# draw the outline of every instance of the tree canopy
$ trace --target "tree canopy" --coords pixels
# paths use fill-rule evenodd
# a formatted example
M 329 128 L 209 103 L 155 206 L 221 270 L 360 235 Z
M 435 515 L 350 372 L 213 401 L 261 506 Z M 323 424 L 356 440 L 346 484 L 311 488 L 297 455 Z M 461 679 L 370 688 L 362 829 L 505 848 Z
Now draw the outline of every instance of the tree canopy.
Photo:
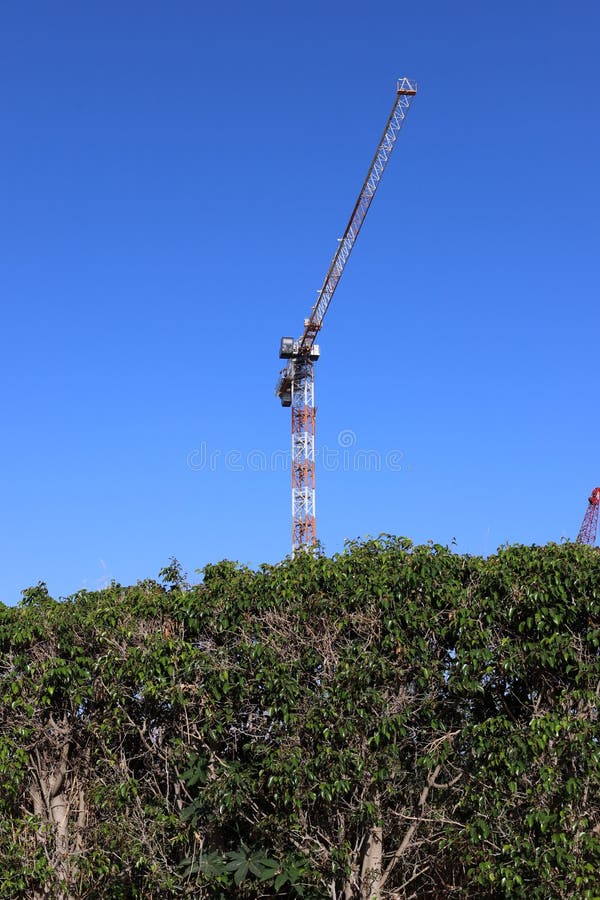
M 0 897 L 105 898 L 190 896 L 212 898 L 306 897 L 336 900 L 443 897 L 597 898 L 600 894 L 600 552 L 585 545 L 506 546 L 487 559 L 459 554 L 439 545 L 413 546 L 408 539 L 387 536 L 351 545 L 331 559 L 316 550 L 255 571 L 227 560 L 205 568 L 199 584 L 190 585 L 174 560 L 153 580 L 53 600 L 43 583 L 24 591 L 20 606 L 0 608 Z

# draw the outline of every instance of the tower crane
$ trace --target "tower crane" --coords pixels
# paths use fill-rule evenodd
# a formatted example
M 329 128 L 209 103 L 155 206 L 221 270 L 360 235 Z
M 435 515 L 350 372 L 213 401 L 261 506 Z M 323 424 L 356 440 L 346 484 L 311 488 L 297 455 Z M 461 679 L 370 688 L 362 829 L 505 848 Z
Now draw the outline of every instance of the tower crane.
M 366 177 L 345 230 L 330 264 L 309 317 L 304 320 L 304 329 L 300 338 L 286 337 L 281 338 L 279 357 L 288 361 L 277 382 L 276 393 L 284 407 L 291 407 L 292 443 L 292 552 L 316 544 L 315 469 L 315 440 L 314 365 L 321 352 L 315 341 L 372 200 L 383 174 L 417 88 L 417 82 L 404 77 L 397 80 L 395 100 Z
M 600 505 L 600 487 L 595 487 L 588 499 L 588 505 L 577 537 L 576 542 L 595 546 Z

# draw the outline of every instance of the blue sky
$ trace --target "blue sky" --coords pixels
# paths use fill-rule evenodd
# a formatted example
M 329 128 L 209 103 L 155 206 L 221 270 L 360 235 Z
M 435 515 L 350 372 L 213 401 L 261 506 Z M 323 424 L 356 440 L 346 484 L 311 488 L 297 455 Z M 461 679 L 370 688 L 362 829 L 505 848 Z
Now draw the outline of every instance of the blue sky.
M 599 7 L 593 2 L 438 2 L 205 4 L 189 0 L 13 1 L 0 9 L 0 156 L 3 439 L 0 446 L 0 600 L 16 603 L 22 588 L 44 579 L 55 596 L 153 576 L 175 555 L 189 572 L 226 556 L 253 565 L 282 558 L 290 548 L 290 488 L 280 457 L 289 447 L 290 417 L 274 397 L 280 335 L 299 334 L 353 205 L 391 105 L 397 76 L 417 78 L 419 91 L 325 322 L 316 374 L 318 444 L 333 453 L 317 472 L 318 533 L 328 553 L 341 549 L 344 539 L 387 532 L 457 544 L 461 552 L 487 553 L 506 542 L 540 543 L 576 536 L 589 492 L 600 480 L 598 400 L 599 87 L 598 53 Z

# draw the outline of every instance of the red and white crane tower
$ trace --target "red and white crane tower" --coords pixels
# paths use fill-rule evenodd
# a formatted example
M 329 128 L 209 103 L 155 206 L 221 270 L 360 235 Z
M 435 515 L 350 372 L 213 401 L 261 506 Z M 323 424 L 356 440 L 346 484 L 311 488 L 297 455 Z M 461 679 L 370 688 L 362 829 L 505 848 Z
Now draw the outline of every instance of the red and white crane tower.
M 279 357 L 288 361 L 280 375 L 275 392 L 284 407 L 291 407 L 292 435 L 292 552 L 316 544 L 315 457 L 314 363 L 320 356 L 319 346 L 315 342 L 334 293 L 384 171 L 417 88 L 416 82 L 404 77 L 397 80 L 396 95 L 393 107 L 343 236 L 340 240 L 310 315 L 304 322 L 304 330 L 300 338 L 282 337 Z
M 595 487 L 588 499 L 588 505 L 577 538 L 577 542 L 590 545 L 595 547 L 597 531 L 599 511 L 600 507 L 600 487 Z

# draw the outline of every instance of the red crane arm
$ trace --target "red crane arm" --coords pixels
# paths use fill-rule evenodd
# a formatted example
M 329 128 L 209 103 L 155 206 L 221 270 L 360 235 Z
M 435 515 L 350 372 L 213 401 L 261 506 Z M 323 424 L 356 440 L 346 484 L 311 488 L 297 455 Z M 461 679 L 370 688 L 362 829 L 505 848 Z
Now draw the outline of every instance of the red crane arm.
M 577 542 L 595 546 L 596 542 L 599 512 L 600 510 L 600 487 L 595 487 L 588 500 L 588 506 L 577 537 Z

